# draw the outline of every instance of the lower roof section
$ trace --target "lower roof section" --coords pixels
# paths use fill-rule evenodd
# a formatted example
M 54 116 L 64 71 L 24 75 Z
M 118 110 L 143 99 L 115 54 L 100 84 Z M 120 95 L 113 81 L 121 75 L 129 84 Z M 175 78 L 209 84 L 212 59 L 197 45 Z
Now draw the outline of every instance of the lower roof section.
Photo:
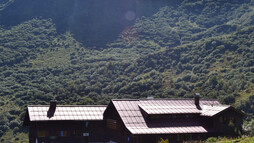
M 159 127 L 155 128 L 139 127 L 127 127 L 129 131 L 133 134 L 176 134 L 199 133 L 208 133 L 208 130 L 201 126 L 191 126 L 187 127 Z

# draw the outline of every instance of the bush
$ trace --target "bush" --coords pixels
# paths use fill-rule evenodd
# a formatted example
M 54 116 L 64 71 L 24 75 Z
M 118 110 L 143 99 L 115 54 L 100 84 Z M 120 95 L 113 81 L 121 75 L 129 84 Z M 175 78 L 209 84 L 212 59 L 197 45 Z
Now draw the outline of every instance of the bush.
M 216 143 L 217 142 L 217 138 L 215 137 L 211 137 L 209 138 L 204 142 L 207 143 Z
M 16 120 L 14 120 L 10 122 L 10 128 L 13 129 L 16 127 L 18 127 L 20 124 L 20 122 Z
M 254 136 L 254 119 L 250 119 L 252 120 L 246 124 L 248 125 L 244 125 L 246 126 L 244 127 L 248 135 L 249 133 L 250 136 Z
M 168 139 L 163 140 L 165 139 L 160 138 L 160 142 L 159 140 L 158 143 L 169 143 Z
M 192 76 L 191 74 L 186 74 L 185 77 L 184 75 L 182 79 L 187 82 L 189 82 L 191 80 Z

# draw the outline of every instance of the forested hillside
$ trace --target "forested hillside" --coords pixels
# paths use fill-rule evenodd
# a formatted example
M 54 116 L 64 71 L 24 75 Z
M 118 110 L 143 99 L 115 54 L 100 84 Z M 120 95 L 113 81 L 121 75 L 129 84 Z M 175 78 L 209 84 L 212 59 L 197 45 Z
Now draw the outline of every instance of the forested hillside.
M 250 0 L 195 0 L 146 2 L 142 0 L 138 3 L 134 1 L 127 2 L 110 0 L 107 6 L 105 16 L 94 12 L 108 3 L 94 1 L 93 6 L 90 10 L 86 4 L 92 2 L 91 0 L 74 1 L 60 0 L 5 0 L 0 2 L 0 115 L 0 142 L 27 142 L 26 129 L 21 127 L 27 104 L 47 104 L 51 99 L 55 99 L 61 104 L 107 104 L 112 98 L 145 98 L 149 97 L 162 98 L 192 98 L 195 92 L 200 92 L 203 98 L 216 98 L 223 103 L 230 104 L 250 115 L 254 114 L 254 2 Z M 121 13 L 114 4 L 126 6 Z M 127 19 L 120 19 L 127 11 Z M 113 18 L 108 18 L 113 14 L 120 14 Z M 134 4 L 137 9 L 130 9 Z M 71 18 L 74 10 L 76 15 Z M 41 4 L 42 8 L 38 9 Z M 26 7 L 34 7 L 30 9 Z
M 182 2 L 178 0 L 169 0 L 171 1 L 159 0 L 156 1 L 152 0 L 109 0 L 105 1 L 97 0 L 32 0 L 2 0 L 2 7 L 0 4 L 0 10 L 4 9 L 0 15 L 0 24 L 8 26 L 14 26 L 28 20 L 30 20 L 33 18 L 48 18 L 52 19 L 57 28 L 58 33 L 65 33 L 65 31 L 70 31 L 75 34 L 74 37 L 87 46 L 96 46 L 96 48 L 102 48 L 107 43 L 113 40 L 121 33 L 122 29 L 135 23 L 135 18 L 143 16 L 150 16 L 156 12 L 162 7 L 166 5 L 177 5 Z

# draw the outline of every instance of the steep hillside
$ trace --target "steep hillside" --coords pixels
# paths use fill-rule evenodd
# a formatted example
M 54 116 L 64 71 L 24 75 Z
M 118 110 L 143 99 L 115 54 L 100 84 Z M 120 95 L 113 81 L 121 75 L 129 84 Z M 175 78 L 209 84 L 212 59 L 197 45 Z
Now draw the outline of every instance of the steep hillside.
M 145 42 L 142 40 L 151 40 L 156 43 L 163 47 L 173 47 L 181 45 L 195 41 L 203 38 L 207 38 L 221 35 L 230 33 L 240 29 L 243 27 L 253 25 L 253 15 L 254 17 L 253 9 L 254 7 L 253 2 L 245 1 L 238 1 L 240 0 L 230 1 L 225 0 L 219 1 L 203 1 L 189 2 L 186 0 L 178 7 L 172 7 L 168 6 L 161 8 L 159 12 L 156 13 L 150 17 L 142 17 L 136 21 L 135 25 L 129 30 L 128 28 L 127 32 L 131 30 L 130 34 L 134 32 L 135 40 L 132 42 L 127 42 L 128 46 L 123 44 L 126 43 L 126 39 L 123 36 L 123 40 L 119 40 L 113 43 L 113 47 L 130 47 L 142 45 Z
M 86 27 L 90 23 L 85 21 L 82 26 L 79 22 L 78 17 L 74 16 L 77 23 L 73 25 L 68 25 L 68 21 L 74 4 L 78 3 L 79 9 L 85 8 L 83 12 L 91 16 L 95 10 L 103 6 L 96 3 L 87 11 L 83 4 L 90 1 L 64 1 L 60 6 L 58 1 L 25 0 L 26 6 L 21 5 L 21 0 L 9 1 L 1 1 L 0 10 L 1 23 L 0 30 L 0 102 L 0 120 L 0 142 L 27 142 L 26 134 L 20 133 L 27 130 L 21 127 L 25 109 L 28 104 L 47 104 L 53 98 L 57 99 L 60 104 L 107 104 L 111 98 L 144 98 L 152 96 L 156 98 L 186 98 L 193 97 L 193 93 L 200 92 L 203 98 L 218 98 L 222 103 L 230 104 L 250 114 L 254 114 L 254 89 L 254 27 L 253 23 L 254 9 L 254 3 L 249 0 L 216 0 L 191 1 L 187 0 L 172 4 L 176 1 L 170 1 L 166 3 L 160 2 L 148 12 L 146 12 L 153 3 L 147 3 L 147 7 L 139 5 L 141 9 L 137 7 L 135 12 L 140 14 L 137 19 L 130 22 L 114 20 L 105 25 L 100 18 L 92 22 L 99 24 Z M 101 40 L 103 46 L 96 48 L 81 40 L 85 37 L 85 41 Z M 117 32 L 107 27 L 118 25 L 123 22 Z M 45 4 L 48 9 L 35 10 L 41 4 Z M 107 13 L 103 17 L 109 16 L 115 11 L 106 9 Z M 72 28 L 84 32 L 85 30 L 86 35 L 78 34 Z M 98 36 L 97 33 L 104 33 L 106 29 L 107 34 Z M 95 13 L 95 17 L 99 16 L 101 12 Z M 60 15 L 65 13 L 66 20 Z M 33 6 L 32 10 L 25 8 Z M 21 18 L 16 20 L 15 15 Z M 111 4 L 116 3 L 114 0 Z
M 155 12 L 161 7 L 165 5 L 170 5 L 172 6 L 180 4 L 181 1 L 177 0 L 166 1 L 162 0 L 138 0 L 140 1 L 132 0 L 109 0 L 105 1 L 97 0 L 8 0 L 4 0 L 2 6 L 0 4 L 0 10 L 3 9 L 0 13 L 0 24 L 7 26 L 5 27 L 13 26 L 34 18 L 42 18 L 46 19 L 51 18 L 56 25 L 58 32 L 63 33 L 68 30 L 74 33 L 74 37 L 81 42 L 90 47 L 104 48 L 106 44 L 115 39 L 124 28 L 124 27 L 133 25 L 136 18 L 143 16 L 151 16 Z M 7 4 L 13 2 L 13 3 L 7 7 Z

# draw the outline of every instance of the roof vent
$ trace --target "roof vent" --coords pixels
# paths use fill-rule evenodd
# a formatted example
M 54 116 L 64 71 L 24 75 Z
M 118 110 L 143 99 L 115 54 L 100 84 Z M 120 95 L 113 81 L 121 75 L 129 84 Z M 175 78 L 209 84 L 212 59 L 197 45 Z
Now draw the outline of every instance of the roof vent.
M 197 106 L 199 106 L 200 94 L 201 93 L 195 93 L 195 97 L 194 98 L 196 107 Z

